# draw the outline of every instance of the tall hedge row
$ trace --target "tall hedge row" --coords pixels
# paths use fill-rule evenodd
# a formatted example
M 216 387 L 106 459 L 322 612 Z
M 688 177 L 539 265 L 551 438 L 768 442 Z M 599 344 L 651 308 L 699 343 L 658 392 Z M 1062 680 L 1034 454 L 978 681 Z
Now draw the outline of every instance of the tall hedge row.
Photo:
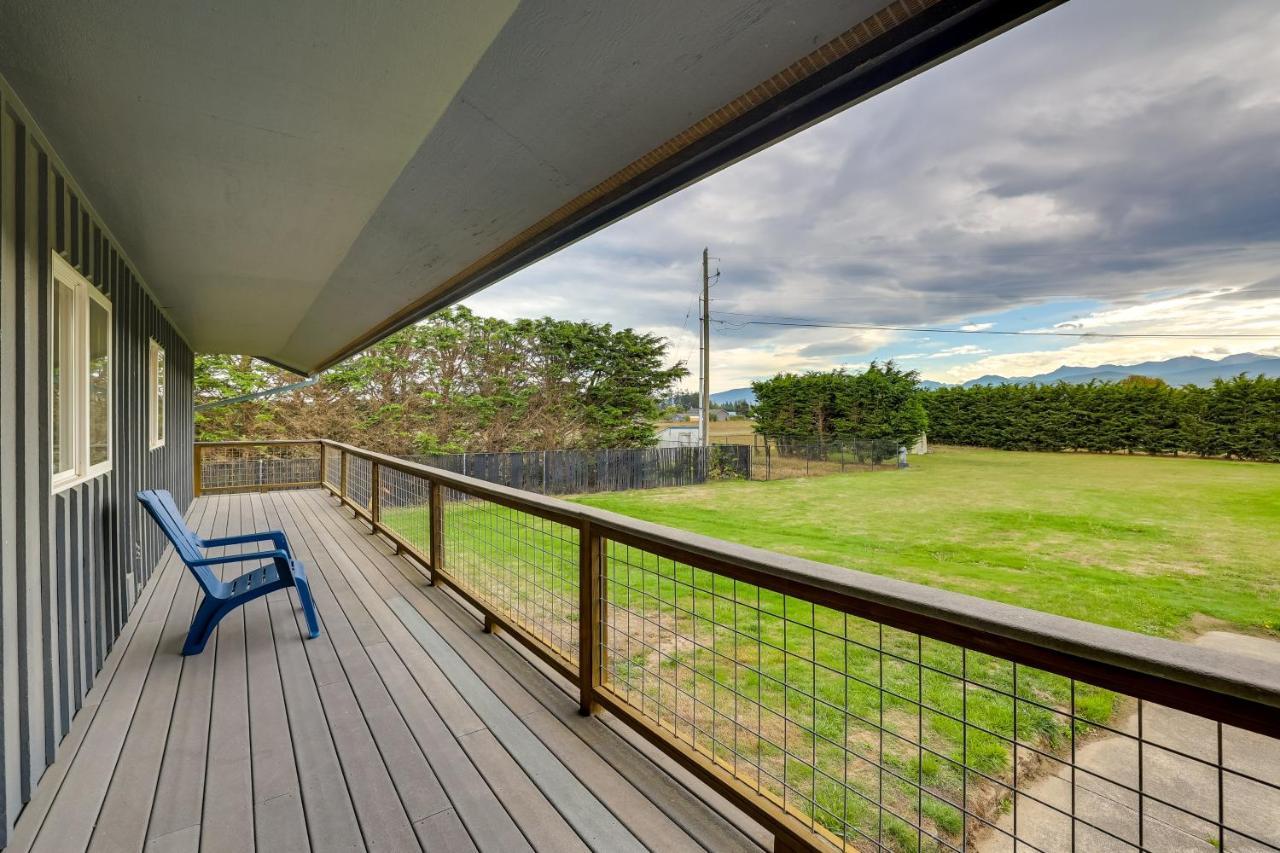
M 1229 380 L 1216 380 L 1211 387 L 1171 387 L 1158 380 L 1135 377 L 1116 383 L 981 386 L 939 389 L 924 394 L 931 442 L 1015 450 L 1174 453 L 1264 461 L 1280 461 L 1280 378 L 1240 376 Z
M 892 362 L 881 364 L 873 362 L 866 371 L 854 375 L 841 370 L 829 372 L 811 372 L 800 375 L 784 373 L 767 380 L 752 382 L 757 401 L 753 411 L 756 432 L 776 437 L 818 441 L 839 436 L 886 440 L 911 446 L 928 427 L 916 371 L 901 370 Z

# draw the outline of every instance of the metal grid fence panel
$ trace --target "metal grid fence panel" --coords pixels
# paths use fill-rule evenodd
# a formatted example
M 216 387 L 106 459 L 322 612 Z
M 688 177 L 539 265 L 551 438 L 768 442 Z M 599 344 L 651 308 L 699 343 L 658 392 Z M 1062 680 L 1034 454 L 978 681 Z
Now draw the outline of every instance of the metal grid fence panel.
M 601 685 L 656 728 L 733 775 L 739 783 L 801 820 L 830 842 L 859 849 L 1054 853 L 1069 850 L 1280 850 L 1280 742 L 1084 683 L 871 621 L 662 557 L 620 542 L 608 542 L 602 597 Z
M 199 487 L 202 493 L 253 491 L 284 488 L 315 488 L 320 483 L 320 454 L 318 445 L 302 445 L 218 446 L 201 446 L 196 450 L 201 456 Z
M 345 497 L 358 506 L 367 511 L 371 511 L 372 483 L 372 463 L 367 459 L 356 456 L 350 456 L 347 462 L 348 467 Z
M 577 665 L 579 644 L 579 531 L 573 527 L 446 488 L 444 492 L 443 555 L 444 572 L 451 581 L 501 617 L 521 628 L 570 664 Z
M 341 451 L 327 446 L 322 446 L 322 468 L 323 484 L 335 490 L 339 489 L 341 477 Z
M 421 555 L 428 555 L 430 551 L 430 484 L 425 478 L 392 468 L 380 467 L 379 480 L 381 493 L 379 497 L 379 522 Z

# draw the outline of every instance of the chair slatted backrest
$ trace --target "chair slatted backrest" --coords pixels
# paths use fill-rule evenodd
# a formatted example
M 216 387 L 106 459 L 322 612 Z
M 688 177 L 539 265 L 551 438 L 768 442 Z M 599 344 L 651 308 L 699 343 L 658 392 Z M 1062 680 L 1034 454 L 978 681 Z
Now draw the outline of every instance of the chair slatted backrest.
M 209 567 L 194 565 L 202 558 L 200 538 L 188 528 L 171 495 L 167 490 L 144 490 L 137 493 L 137 497 L 174 546 L 180 558 L 191 571 L 206 594 L 216 595 L 223 585 Z
M 204 541 L 186 525 L 184 514 L 178 508 L 169 490 L 154 490 L 154 492 L 174 520 L 178 528 L 184 531 L 189 541 L 199 554 L 204 548 Z

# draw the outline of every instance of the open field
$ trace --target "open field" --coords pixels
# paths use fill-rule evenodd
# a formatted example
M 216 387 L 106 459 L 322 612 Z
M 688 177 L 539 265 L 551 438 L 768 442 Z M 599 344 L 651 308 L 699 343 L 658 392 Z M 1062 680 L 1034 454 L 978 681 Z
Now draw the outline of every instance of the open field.
M 1206 617 L 1252 632 L 1280 631 L 1280 466 L 1196 459 L 1072 454 L 1046 454 L 946 448 L 927 457 L 912 456 L 910 470 L 761 483 L 720 483 L 682 489 L 597 495 L 580 499 L 583 503 L 729 540 L 1072 617 L 1156 635 L 1176 636 L 1196 630 Z
M 822 608 L 613 543 L 607 565 L 607 684 L 656 723 L 712 758 L 744 783 L 856 845 L 906 851 L 957 849 L 981 836 L 1009 805 L 1009 786 L 1034 779 L 1076 742 L 1118 724 L 1131 702 L 1106 690 Z M 774 482 L 738 482 L 583 497 L 582 502 L 744 543 L 1149 633 L 1177 636 L 1223 623 L 1252 632 L 1275 631 L 1280 577 L 1280 467 L 1249 463 L 948 449 L 912 460 L 912 469 Z M 450 575 L 571 659 L 577 654 L 577 532 L 482 500 L 446 501 L 444 562 Z M 425 550 L 425 515 L 417 506 L 384 510 L 384 519 Z
M 746 418 L 740 418 L 722 421 L 711 421 L 709 435 L 714 443 L 745 444 L 750 445 L 754 438 L 754 421 Z M 655 425 L 655 431 L 671 426 L 682 427 L 697 426 L 697 422 L 686 422 L 664 422 Z

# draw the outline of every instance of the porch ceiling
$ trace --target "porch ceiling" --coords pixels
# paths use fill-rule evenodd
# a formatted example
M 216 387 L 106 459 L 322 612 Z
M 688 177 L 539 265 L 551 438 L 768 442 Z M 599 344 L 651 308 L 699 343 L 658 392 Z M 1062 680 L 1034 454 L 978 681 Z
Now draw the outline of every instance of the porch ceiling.
M 905 43 L 913 31 L 902 22 L 997 7 L 997 13 L 952 38 L 956 50 L 1051 2 L 1036 0 L 899 0 L 885 9 L 886 0 L 599 3 L 546 0 L 433 0 L 413 3 L 281 0 L 271 3 L 175 4 L 146 0 L 123 4 L 2 0 L 1 70 L 175 322 L 199 351 L 251 353 L 309 372 L 428 311 L 449 303 L 654 198 L 639 194 L 572 233 L 553 214 L 772 76 L 871 17 L 872 30 Z M 723 165 L 729 155 L 706 160 L 664 188 L 667 192 Z M 897 68 L 897 76 L 947 55 L 935 47 Z M 737 156 L 795 129 L 781 126 L 740 147 Z

